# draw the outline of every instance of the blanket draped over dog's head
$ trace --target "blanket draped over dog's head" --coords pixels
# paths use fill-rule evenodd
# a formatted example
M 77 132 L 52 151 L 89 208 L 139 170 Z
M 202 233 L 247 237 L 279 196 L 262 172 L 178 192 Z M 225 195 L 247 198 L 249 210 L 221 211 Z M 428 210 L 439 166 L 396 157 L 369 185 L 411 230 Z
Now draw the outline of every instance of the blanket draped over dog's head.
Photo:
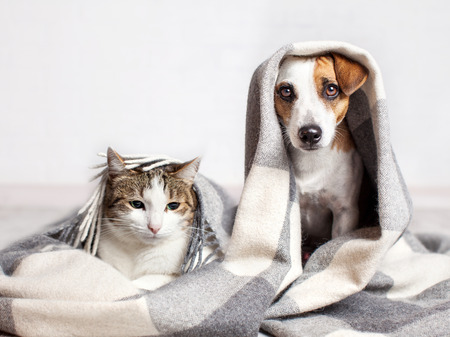
M 286 45 L 255 70 L 249 89 L 246 131 L 245 183 L 235 219 L 232 236 L 223 263 L 217 260 L 184 275 L 167 285 L 152 292 L 140 290 L 111 267 L 94 257 L 44 234 L 11 246 L 2 252 L 0 258 L 0 330 L 10 334 L 48 336 L 53 335 L 140 336 L 148 335 L 183 336 L 254 336 L 258 334 L 276 336 L 358 336 L 369 333 L 374 336 L 443 336 L 448 333 L 450 260 L 449 254 L 450 240 L 436 236 L 415 237 L 406 230 L 412 215 L 411 202 L 391 147 L 387 104 L 380 72 L 374 60 L 366 51 L 342 42 L 309 42 Z M 339 53 L 364 65 L 369 71 L 368 79 L 361 89 L 351 96 L 347 119 L 357 148 L 363 160 L 366 174 L 365 186 L 368 194 L 367 214 L 358 230 L 328 242 L 317 249 L 303 268 L 301 261 L 301 230 L 299 201 L 295 181 L 274 107 L 274 88 L 280 63 L 286 55 L 316 55 L 331 52 Z M 208 199 L 208 192 L 201 197 Z

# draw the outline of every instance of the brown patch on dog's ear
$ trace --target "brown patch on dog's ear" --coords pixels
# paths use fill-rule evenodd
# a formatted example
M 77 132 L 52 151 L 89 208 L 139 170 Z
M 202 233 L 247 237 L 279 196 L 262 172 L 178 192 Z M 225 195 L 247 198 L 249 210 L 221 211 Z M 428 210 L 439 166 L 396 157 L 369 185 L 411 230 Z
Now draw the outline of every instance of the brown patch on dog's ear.
M 359 63 L 349 59 L 342 55 L 335 53 L 331 53 L 334 60 L 334 67 L 336 75 L 336 78 L 341 89 L 348 97 L 361 87 L 367 79 L 368 75 L 368 70 L 363 66 Z

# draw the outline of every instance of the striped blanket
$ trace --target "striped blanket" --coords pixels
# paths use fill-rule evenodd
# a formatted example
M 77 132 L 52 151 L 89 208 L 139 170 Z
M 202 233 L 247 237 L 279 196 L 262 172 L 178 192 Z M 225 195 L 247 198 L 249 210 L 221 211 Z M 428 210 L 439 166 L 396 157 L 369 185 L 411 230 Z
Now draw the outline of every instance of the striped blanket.
M 7 248 L 0 255 L 0 329 L 4 335 L 41 336 L 362 336 L 450 336 L 450 255 L 450 239 L 437 235 L 415 236 L 407 231 L 412 212 L 412 204 L 391 147 L 386 99 L 380 72 L 375 62 L 367 52 L 351 45 L 338 42 L 311 42 L 286 45 L 256 69 L 250 85 L 247 110 L 245 183 L 234 221 L 233 232 L 223 261 L 216 260 L 190 272 L 153 292 L 138 289 L 113 268 L 80 249 L 76 249 L 49 234 L 38 235 Z M 305 55 L 329 52 L 338 52 L 362 63 L 370 72 L 368 80 L 358 92 L 352 95 L 348 115 L 348 122 L 364 164 L 367 178 L 365 182 L 369 197 L 365 219 L 360 229 L 321 245 L 302 268 L 300 211 L 295 182 L 274 108 L 273 90 L 280 61 L 288 54 Z M 219 222 L 224 209 L 215 205 L 211 216 Z

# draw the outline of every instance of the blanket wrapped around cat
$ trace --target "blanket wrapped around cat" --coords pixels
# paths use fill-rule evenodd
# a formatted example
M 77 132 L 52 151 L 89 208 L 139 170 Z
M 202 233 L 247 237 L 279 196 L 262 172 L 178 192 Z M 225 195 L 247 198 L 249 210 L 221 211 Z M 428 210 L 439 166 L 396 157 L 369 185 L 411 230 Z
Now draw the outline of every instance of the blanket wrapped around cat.
M 150 336 L 154 335 L 179 336 L 295 336 L 446 336 L 450 330 L 449 314 L 450 240 L 437 235 L 415 236 L 406 230 L 412 216 L 412 205 L 391 147 L 386 101 L 380 72 L 375 62 L 367 52 L 351 45 L 339 42 L 310 42 L 285 45 L 256 70 L 250 85 L 247 115 L 246 148 L 246 180 L 234 222 L 233 232 L 223 261 L 215 260 L 182 276 L 155 291 L 141 291 L 114 269 L 97 258 L 64 242 L 78 235 L 77 231 L 62 237 L 54 232 L 36 236 L 7 248 L 0 254 L 0 330 L 7 335 L 40 336 Z M 274 87 L 280 61 L 287 55 L 315 55 L 334 51 L 363 64 L 370 72 L 368 79 L 361 89 L 351 96 L 347 122 L 365 166 L 367 192 L 369 196 L 368 210 L 360 229 L 332 240 L 318 248 L 302 269 L 300 209 L 295 181 L 274 107 Z M 209 191 L 201 194 L 204 200 L 213 198 L 210 216 L 219 222 L 225 208 L 219 204 L 224 200 L 212 196 Z

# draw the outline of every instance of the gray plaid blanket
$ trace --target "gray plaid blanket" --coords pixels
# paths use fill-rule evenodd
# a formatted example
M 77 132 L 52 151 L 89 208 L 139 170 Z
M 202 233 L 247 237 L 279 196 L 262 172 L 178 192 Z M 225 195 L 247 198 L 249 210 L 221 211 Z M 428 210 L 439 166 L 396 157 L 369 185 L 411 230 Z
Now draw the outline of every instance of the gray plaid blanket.
M 247 112 L 245 185 L 235 218 L 233 232 L 223 261 L 216 260 L 185 274 L 174 281 L 154 291 L 141 291 L 106 263 L 80 249 L 75 249 L 57 238 L 54 232 L 33 237 L 8 248 L 0 254 L 0 329 L 5 335 L 44 336 L 252 336 L 262 335 L 273 336 L 449 336 L 450 328 L 449 316 L 450 239 L 435 235 L 414 236 L 406 230 L 411 218 L 412 205 L 390 144 L 387 108 L 382 79 L 376 63 L 366 51 L 344 43 L 334 42 L 312 42 L 287 45 L 278 51 L 255 71 L 250 87 Z M 359 230 L 330 241 L 319 248 L 302 269 L 300 209 L 293 175 L 274 108 L 273 90 L 280 61 L 286 54 L 306 55 L 335 51 L 358 61 L 368 68 L 371 74 L 363 87 L 352 96 L 347 120 L 366 168 L 365 188 L 369 199 L 366 219 Z M 218 207 L 222 201 L 218 198 L 203 221 L 220 221 L 225 207 Z M 209 199 L 209 191 L 202 196 Z

